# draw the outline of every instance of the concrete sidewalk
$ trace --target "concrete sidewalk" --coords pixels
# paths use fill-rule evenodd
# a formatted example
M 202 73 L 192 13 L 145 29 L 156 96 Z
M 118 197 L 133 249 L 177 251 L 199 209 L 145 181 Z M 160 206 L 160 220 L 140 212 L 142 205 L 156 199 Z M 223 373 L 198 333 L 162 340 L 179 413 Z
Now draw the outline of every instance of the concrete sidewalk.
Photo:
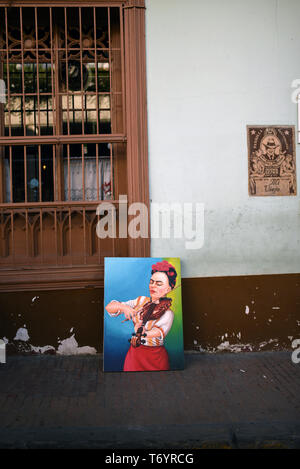
M 265 447 L 300 448 L 300 364 L 294 364 L 291 359 L 291 352 L 223 353 L 189 353 L 185 355 L 185 371 L 133 373 L 102 373 L 102 356 L 7 356 L 7 364 L 0 364 L 0 448 L 171 448 L 254 448 Z

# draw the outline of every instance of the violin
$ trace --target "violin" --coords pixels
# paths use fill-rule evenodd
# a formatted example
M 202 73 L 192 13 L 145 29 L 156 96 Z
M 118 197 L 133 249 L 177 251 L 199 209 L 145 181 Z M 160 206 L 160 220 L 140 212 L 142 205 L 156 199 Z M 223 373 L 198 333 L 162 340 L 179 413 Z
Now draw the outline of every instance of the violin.
M 167 297 L 162 297 L 159 299 L 159 303 L 155 303 L 150 301 L 143 306 L 139 311 L 142 321 L 142 325 L 138 328 L 136 332 L 132 333 L 132 337 L 128 340 L 134 348 L 138 347 L 146 342 L 144 338 L 148 335 L 143 332 L 144 327 L 149 320 L 153 320 L 158 319 L 171 307 L 172 299 Z
M 132 335 L 131 339 L 127 339 L 134 348 L 138 347 L 146 342 L 142 337 L 146 337 L 148 335 L 145 333 L 143 333 L 143 326 L 140 326 L 137 331 L 137 332 L 132 333 Z

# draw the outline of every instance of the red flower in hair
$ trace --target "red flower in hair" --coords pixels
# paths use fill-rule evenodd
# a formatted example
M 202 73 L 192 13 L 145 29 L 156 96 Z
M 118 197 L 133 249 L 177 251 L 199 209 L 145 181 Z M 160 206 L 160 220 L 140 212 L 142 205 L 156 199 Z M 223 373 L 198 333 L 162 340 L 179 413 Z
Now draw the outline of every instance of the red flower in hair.
M 157 264 L 152 265 L 152 270 L 156 272 L 159 271 L 164 272 L 168 272 L 172 267 L 174 270 L 174 267 L 168 262 L 164 260 L 165 261 L 159 262 L 155 263 Z M 172 274 L 174 275 L 173 272 Z

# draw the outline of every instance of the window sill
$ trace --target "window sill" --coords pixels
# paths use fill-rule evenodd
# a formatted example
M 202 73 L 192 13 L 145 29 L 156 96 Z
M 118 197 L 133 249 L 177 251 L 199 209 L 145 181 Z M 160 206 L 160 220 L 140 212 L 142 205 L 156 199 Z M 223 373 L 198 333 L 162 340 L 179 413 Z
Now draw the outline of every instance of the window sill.
M 0 292 L 22 291 L 45 290 L 56 290 L 86 288 L 104 288 L 104 267 L 102 263 L 98 265 L 65 266 L 59 267 L 35 267 L 27 266 L 15 268 L 4 268 L 0 269 Z

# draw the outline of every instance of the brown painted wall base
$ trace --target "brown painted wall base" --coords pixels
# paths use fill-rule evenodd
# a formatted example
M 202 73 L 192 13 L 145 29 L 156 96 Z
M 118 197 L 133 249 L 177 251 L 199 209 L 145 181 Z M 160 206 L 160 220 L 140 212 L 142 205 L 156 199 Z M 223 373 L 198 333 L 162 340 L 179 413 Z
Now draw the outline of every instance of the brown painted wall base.
M 225 349 L 234 351 L 245 350 L 253 350 L 291 348 L 291 338 L 300 338 L 300 274 L 279 275 L 243 276 L 183 279 L 183 296 L 185 345 L 186 349 L 197 348 L 201 347 L 212 351 Z M 233 344 L 237 344 L 236 348 Z
M 219 351 L 226 350 L 233 351 L 277 349 L 291 349 L 291 339 L 300 338 L 300 274 L 246 276 L 202 278 L 182 278 L 184 332 L 185 350 L 195 350 Z M 30 350 L 29 343 L 39 347 L 50 345 L 57 350 L 60 340 L 68 338 L 74 334 L 79 346 L 88 346 L 96 348 L 97 352 L 102 352 L 103 340 L 103 288 L 86 288 L 77 290 L 0 293 L 0 338 L 6 337 L 11 344 L 8 348 L 8 353 Z M 20 342 L 13 341 L 18 329 L 26 325 L 30 337 L 25 348 Z

